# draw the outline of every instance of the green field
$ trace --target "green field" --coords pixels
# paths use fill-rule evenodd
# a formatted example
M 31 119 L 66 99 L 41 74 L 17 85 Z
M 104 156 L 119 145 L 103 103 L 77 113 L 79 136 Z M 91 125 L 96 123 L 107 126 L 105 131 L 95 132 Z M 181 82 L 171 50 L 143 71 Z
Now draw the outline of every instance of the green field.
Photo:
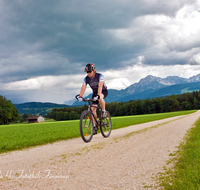
M 185 141 L 181 143 L 176 153 L 171 155 L 171 156 L 175 156 L 167 163 L 171 163 L 175 164 L 173 169 L 169 168 L 165 173 L 161 173 L 159 177 L 160 184 L 164 189 L 171 190 L 195 190 L 200 189 L 200 119 L 195 123 L 195 127 L 191 128 L 188 132 L 185 138 Z
M 33 146 L 45 144 L 50 143 L 61 140 L 66 140 L 71 138 L 75 138 L 80 136 L 79 129 L 79 120 L 74 120 L 70 121 L 50 122 L 43 123 L 27 124 L 0 125 L 0 153 L 26 148 Z M 141 115 L 121 117 L 112 117 L 112 123 L 113 129 L 116 129 L 133 125 L 166 118 L 171 117 L 188 114 L 195 112 L 196 111 L 182 111 L 180 112 L 174 112 L 155 114 Z

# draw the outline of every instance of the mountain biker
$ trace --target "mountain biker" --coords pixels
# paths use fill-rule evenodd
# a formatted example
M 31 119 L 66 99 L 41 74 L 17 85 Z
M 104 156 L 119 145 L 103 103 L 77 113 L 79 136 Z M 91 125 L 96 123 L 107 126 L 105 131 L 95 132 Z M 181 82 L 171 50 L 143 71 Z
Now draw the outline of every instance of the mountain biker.
M 104 76 L 101 74 L 96 72 L 94 63 L 88 63 L 85 67 L 85 72 L 87 72 L 87 76 L 84 78 L 82 86 L 78 100 L 80 101 L 84 100 L 82 98 L 85 92 L 87 84 L 89 84 L 89 85 L 93 91 L 92 99 L 96 101 L 91 102 L 93 106 L 91 108 L 94 115 L 97 119 L 96 109 L 97 110 L 98 103 L 99 103 L 102 109 L 102 116 L 100 116 L 104 118 L 106 117 L 105 108 L 105 102 L 104 97 L 105 99 L 108 94 L 108 91 L 106 85 L 105 86 Z M 97 134 L 98 127 L 93 117 L 94 129 L 95 129 L 94 134 Z

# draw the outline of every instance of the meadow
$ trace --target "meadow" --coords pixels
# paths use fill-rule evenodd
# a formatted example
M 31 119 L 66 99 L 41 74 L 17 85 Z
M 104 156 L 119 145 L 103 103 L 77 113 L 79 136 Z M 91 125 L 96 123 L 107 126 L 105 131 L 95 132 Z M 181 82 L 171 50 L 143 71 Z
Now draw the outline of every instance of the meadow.
M 30 147 L 44 144 L 51 143 L 61 140 L 66 140 L 71 138 L 75 138 L 80 136 L 79 127 L 79 120 L 73 120 L 69 121 L 61 121 L 51 122 L 51 121 L 43 123 L 25 124 L 1 125 L 0 128 L 0 153 L 2 153 L 14 150 L 19 150 Z M 112 129 L 116 129 L 132 125 L 139 124 L 152 121 L 176 116 L 189 114 L 195 112 L 195 110 L 191 111 L 184 111 L 164 113 L 154 114 L 138 115 L 130 116 L 116 117 L 112 117 Z

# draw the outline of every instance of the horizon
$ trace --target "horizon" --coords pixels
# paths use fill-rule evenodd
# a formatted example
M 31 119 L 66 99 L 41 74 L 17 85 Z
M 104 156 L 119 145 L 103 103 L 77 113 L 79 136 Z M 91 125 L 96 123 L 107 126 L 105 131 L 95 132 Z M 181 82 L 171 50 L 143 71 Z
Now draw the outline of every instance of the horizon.
M 119 90 L 124 90 L 132 85 L 139 83 L 141 80 L 147 78 L 148 76 L 152 76 L 158 78 L 165 79 L 169 77 L 177 77 L 185 79 L 189 79 L 196 76 L 200 75 L 200 73 L 191 77 L 187 78 L 176 76 L 168 76 L 163 78 L 161 77 L 157 77 L 152 75 L 148 75 L 145 77 L 140 79 L 138 82 L 134 83 L 127 87 L 123 89 L 107 89 L 110 90 L 116 90 L 121 91 Z M 63 105 L 61 104 L 70 106 L 73 104 L 69 104 L 65 103 L 65 102 L 69 102 L 77 99 L 74 98 L 74 99 L 66 100 L 66 101 L 62 103 L 51 102 L 47 102 L 33 101 L 28 102 L 16 103 L 12 103 L 14 104 L 18 104 L 33 103 L 47 103 L 56 104 Z M 85 95 L 85 97 L 92 93 L 92 90 L 91 92 Z M 173 84 L 173 85 L 177 85 L 178 84 Z M 191 83 L 195 83 L 197 82 L 193 82 Z M 168 85 L 171 86 L 172 86 L 172 85 Z M 177 83 L 179 84 L 181 83 Z

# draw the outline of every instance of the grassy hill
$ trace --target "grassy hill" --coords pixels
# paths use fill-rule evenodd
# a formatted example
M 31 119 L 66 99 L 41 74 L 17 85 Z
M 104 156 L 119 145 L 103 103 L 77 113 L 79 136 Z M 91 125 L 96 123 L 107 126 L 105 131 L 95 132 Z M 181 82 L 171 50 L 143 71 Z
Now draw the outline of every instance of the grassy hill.
M 29 103 L 14 104 L 17 109 L 18 110 L 20 114 L 25 114 L 23 113 L 30 114 L 39 115 L 43 115 L 49 112 L 54 108 L 59 108 L 70 107 L 70 106 L 63 104 L 50 103 L 34 102 L 27 102 Z

